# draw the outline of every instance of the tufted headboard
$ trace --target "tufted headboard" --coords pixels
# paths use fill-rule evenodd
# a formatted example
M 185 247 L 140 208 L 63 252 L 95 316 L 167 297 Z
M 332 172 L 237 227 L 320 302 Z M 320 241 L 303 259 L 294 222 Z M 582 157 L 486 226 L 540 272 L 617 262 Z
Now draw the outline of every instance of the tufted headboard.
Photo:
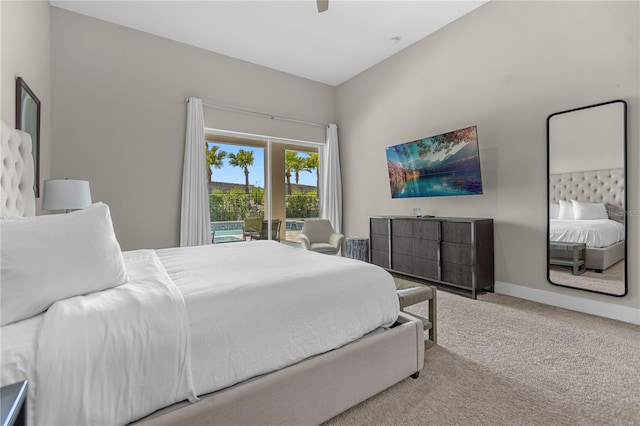
M 550 185 L 550 202 L 557 203 L 561 200 L 569 201 L 573 199 L 577 201 L 596 203 L 604 203 L 612 219 L 617 220 L 621 219 L 613 216 L 620 216 L 620 212 L 624 212 L 625 206 L 625 177 L 623 168 L 557 174 L 551 174 L 549 179 Z
M 0 175 L 0 217 L 11 216 L 35 216 L 34 167 L 31 136 L 25 132 L 11 128 L 2 121 L 1 126 L 1 137 L 0 154 L 1 158 Z

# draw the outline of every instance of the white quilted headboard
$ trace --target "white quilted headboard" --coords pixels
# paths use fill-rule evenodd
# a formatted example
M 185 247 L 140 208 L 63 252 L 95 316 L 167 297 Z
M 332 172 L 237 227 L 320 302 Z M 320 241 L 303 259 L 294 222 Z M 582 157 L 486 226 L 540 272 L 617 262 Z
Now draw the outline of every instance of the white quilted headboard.
M 2 121 L 1 126 L 1 138 L 0 155 L 1 159 L 0 174 L 0 217 L 13 216 L 35 216 L 34 168 L 31 136 L 25 132 L 11 128 Z
M 550 187 L 550 202 L 557 203 L 561 200 L 569 201 L 572 199 L 578 201 L 596 203 L 604 203 L 611 216 L 613 211 L 623 212 L 625 208 L 625 176 L 623 168 L 557 174 L 551 174 L 549 179 Z

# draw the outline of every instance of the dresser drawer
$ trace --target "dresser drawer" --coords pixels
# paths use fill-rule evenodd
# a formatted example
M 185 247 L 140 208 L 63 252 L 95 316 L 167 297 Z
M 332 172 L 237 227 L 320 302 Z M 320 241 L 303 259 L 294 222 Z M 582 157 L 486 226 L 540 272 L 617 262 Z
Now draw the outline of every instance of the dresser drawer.
M 413 237 L 413 220 L 409 219 L 395 219 L 391 221 L 391 231 L 393 237 Z
M 371 229 L 371 233 L 374 234 L 388 235 L 389 231 L 389 220 L 380 218 L 371 218 L 370 221 Z
M 374 250 L 389 251 L 389 240 L 387 235 L 373 234 L 371 236 L 371 249 Z
M 442 222 L 442 241 L 445 241 L 458 243 L 471 244 L 472 240 L 472 233 L 471 235 L 472 224 L 469 222 Z
M 437 241 L 440 240 L 440 221 L 432 220 L 413 220 L 413 237 L 415 238 L 431 240 Z
M 443 241 L 441 244 L 441 258 L 448 262 L 458 264 L 467 265 L 469 266 L 473 264 L 472 259 L 473 247 L 468 244 L 453 243 L 451 242 Z
M 420 258 L 413 256 L 394 252 L 392 255 L 392 269 L 396 271 L 432 279 L 438 279 L 438 262 L 435 260 Z
M 389 263 L 389 252 L 385 251 L 373 250 L 371 250 L 371 263 L 381 267 L 389 269 L 391 266 Z
M 442 281 L 467 287 L 472 289 L 472 282 L 473 268 L 470 266 L 446 262 L 442 262 L 442 275 L 441 279 Z
M 417 257 L 422 258 L 435 260 L 439 260 L 438 253 L 440 246 L 440 242 L 438 241 L 418 239 L 412 239 L 412 254 Z

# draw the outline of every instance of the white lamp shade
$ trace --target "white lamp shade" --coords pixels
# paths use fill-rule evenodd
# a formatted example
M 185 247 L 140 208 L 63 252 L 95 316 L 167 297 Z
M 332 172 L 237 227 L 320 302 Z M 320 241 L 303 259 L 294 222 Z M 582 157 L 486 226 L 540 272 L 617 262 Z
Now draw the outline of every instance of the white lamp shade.
M 82 209 L 92 204 L 89 182 L 82 180 L 54 179 L 44 181 L 42 207 L 43 210 L 67 210 Z

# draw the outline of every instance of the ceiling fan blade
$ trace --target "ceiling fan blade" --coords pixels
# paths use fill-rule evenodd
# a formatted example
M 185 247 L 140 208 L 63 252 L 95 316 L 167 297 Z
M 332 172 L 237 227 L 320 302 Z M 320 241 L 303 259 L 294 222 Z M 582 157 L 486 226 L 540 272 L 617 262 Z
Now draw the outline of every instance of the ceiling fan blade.
M 328 10 L 329 2 L 329 0 L 316 0 L 317 2 L 317 6 L 319 14 L 320 13 Z

